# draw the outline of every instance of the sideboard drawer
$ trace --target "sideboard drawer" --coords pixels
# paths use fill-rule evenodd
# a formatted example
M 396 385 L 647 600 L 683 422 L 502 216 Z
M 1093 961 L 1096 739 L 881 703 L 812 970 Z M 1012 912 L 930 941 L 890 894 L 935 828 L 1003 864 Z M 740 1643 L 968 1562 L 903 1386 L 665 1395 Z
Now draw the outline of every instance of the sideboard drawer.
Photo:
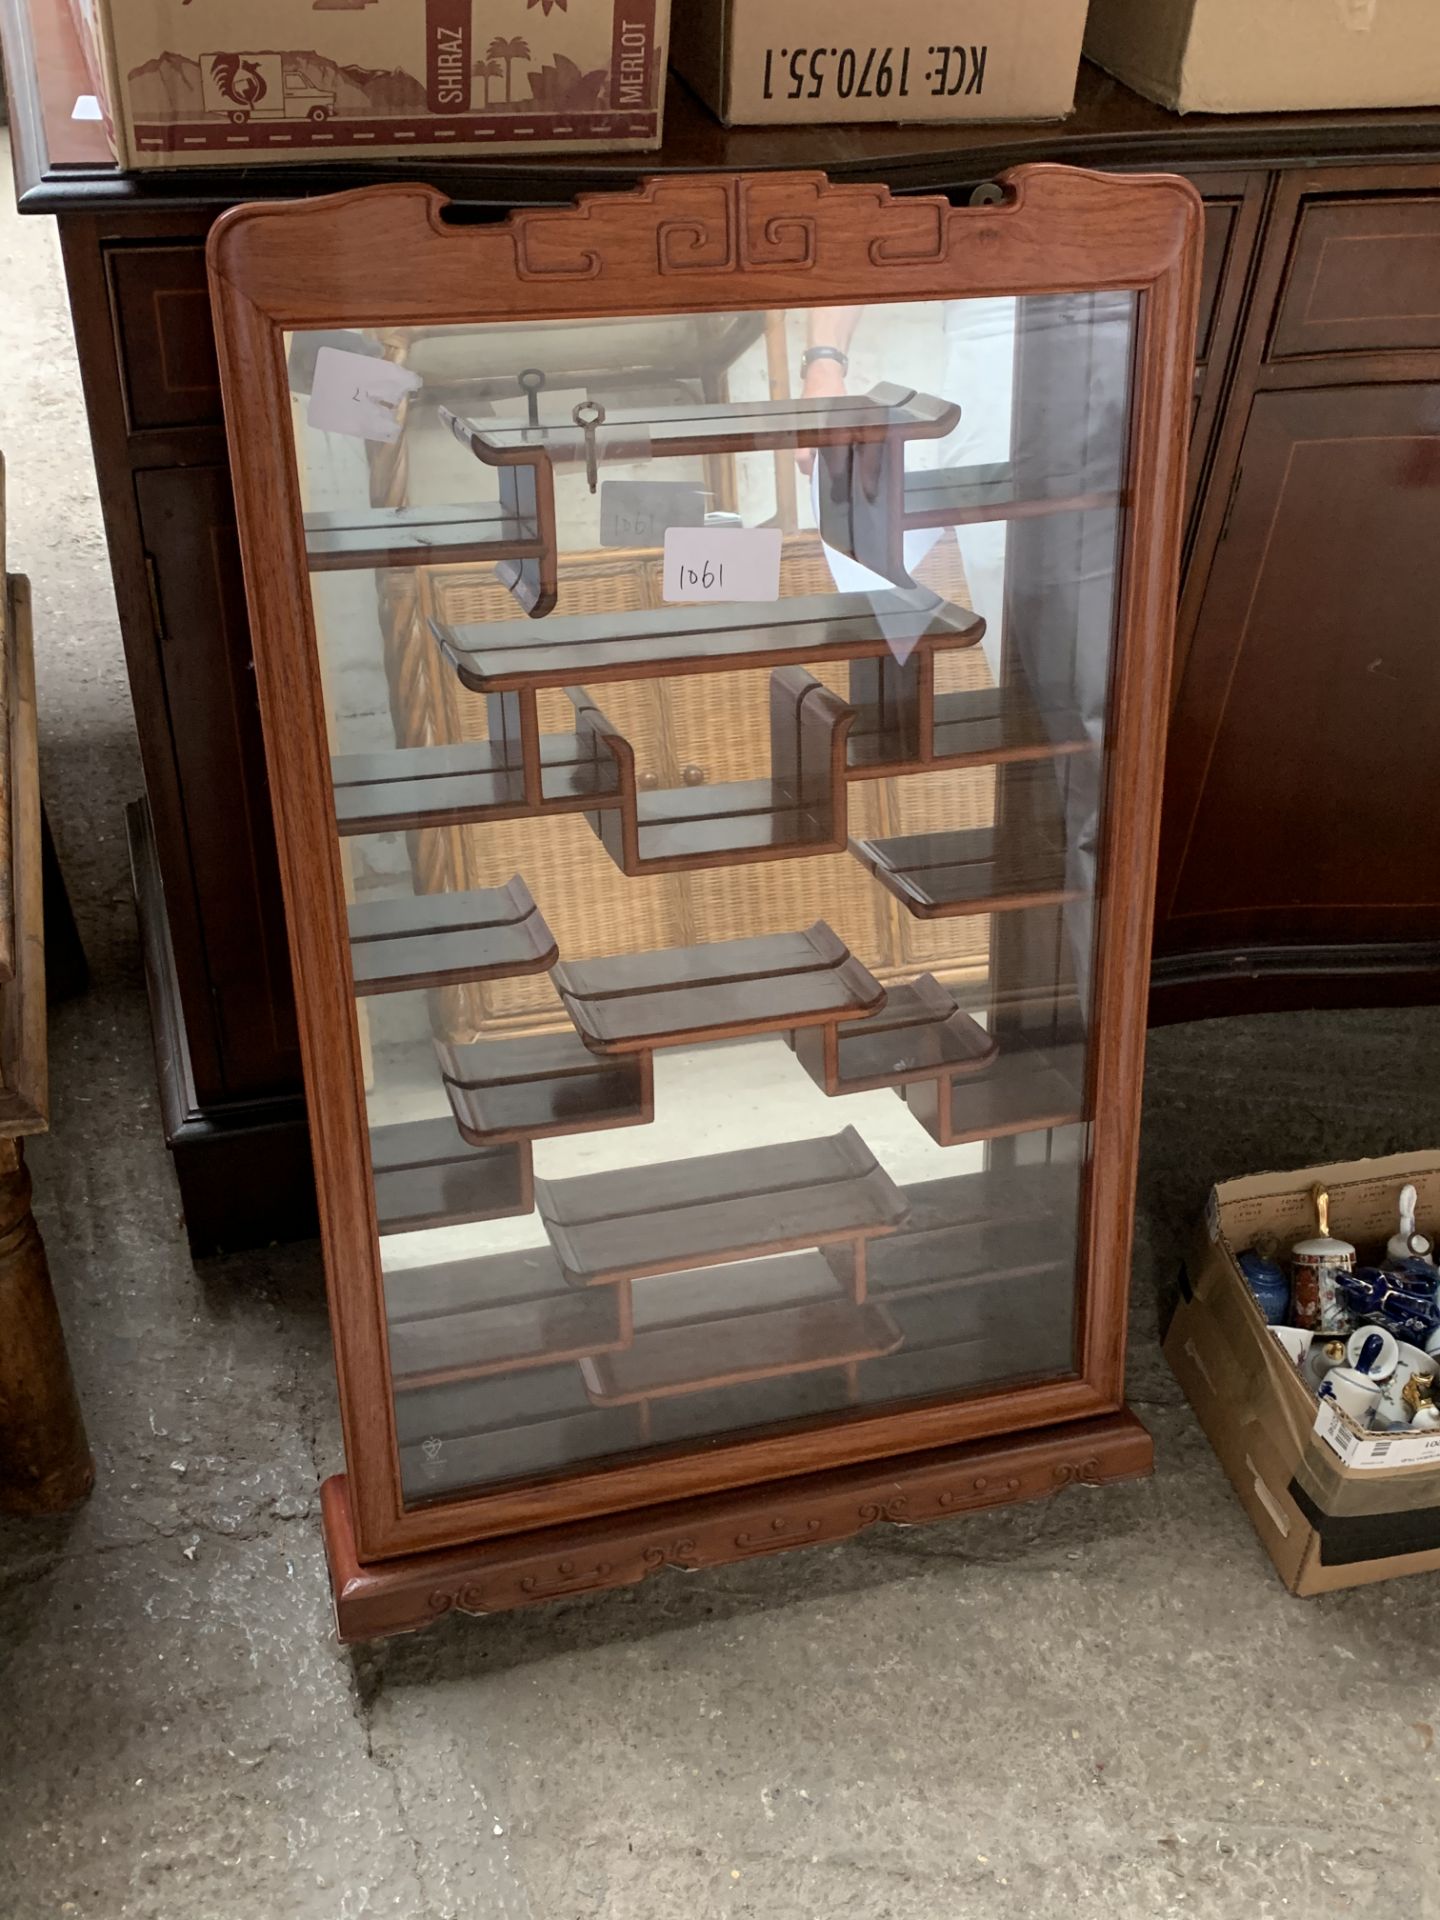
M 173 427 L 218 424 L 223 416 L 206 277 L 203 239 L 179 244 L 110 248 L 105 255 L 128 423 L 132 431 Z
M 1301 207 L 1267 358 L 1271 360 L 1355 352 L 1440 349 L 1440 197 L 1389 196 L 1308 201 Z

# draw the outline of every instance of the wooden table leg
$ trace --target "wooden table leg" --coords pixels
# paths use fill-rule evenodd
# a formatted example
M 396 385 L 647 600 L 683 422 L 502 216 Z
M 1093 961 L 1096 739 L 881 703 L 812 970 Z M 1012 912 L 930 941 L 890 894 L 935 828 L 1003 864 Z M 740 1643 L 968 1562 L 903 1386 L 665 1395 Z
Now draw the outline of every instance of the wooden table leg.
M 31 1212 L 31 1184 L 20 1141 L 0 1139 L 0 1511 L 23 1515 L 55 1514 L 81 1502 L 93 1486 L 94 1470 L 72 1377 L 43 1244 Z

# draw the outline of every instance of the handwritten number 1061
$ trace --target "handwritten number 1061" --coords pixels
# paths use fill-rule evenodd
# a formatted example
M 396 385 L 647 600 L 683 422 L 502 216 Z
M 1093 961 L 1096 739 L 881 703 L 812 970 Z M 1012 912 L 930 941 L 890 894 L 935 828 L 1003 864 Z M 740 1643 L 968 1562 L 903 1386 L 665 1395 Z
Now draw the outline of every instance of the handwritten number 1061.
M 681 563 L 679 567 L 679 584 L 682 589 L 698 587 L 706 591 L 724 589 L 724 563 L 714 563 L 707 560 L 698 567 Z

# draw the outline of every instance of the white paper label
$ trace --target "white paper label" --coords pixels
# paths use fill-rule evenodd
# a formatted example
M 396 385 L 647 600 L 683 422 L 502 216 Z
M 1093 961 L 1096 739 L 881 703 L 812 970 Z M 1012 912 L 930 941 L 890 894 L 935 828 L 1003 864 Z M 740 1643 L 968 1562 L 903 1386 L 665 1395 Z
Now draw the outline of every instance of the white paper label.
M 1440 1463 L 1440 1430 L 1371 1434 L 1356 1432 L 1332 1400 L 1321 1399 L 1313 1429 L 1348 1466 L 1360 1471 Z
M 76 98 L 72 111 L 72 120 L 98 122 L 103 118 L 98 99 L 95 95 L 82 95 Z
M 779 597 L 782 534 L 778 528 L 671 527 L 666 530 L 664 545 L 663 598 L 668 602 L 721 601 L 776 601 Z
M 324 346 L 317 352 L 312 389 L 306 419 L 311 427 L 377 442 L 394 443 L 401 431 L 396 409 L 403 396 L 422 385 L 421 375 L 387 360 Z

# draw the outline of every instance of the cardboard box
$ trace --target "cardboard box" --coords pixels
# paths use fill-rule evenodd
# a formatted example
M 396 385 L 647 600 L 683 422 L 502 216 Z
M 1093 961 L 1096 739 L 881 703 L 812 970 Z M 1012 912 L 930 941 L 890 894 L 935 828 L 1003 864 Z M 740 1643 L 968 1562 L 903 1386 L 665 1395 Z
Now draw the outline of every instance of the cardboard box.
M 883 8 L 862 0 L 680 0 L 672 28 L 672 65 L 725 124 L 1057 119 L 1072 111 L 1087 0 L 908 0 Z
M 669 0 L 69 0 L 119 163 L 124 168 L 283 163 L 419 154 L 478 155 L 655 148 L 660 144 Z
M 1092 0 L 1084 50 L 1087 56 L 1139 92 L 1181 113 L 1410 106 L 1440 103 L 1440 25 L 1436 0 L 1249 0 Z
M 1309 1595 L 1440 1568 L 1440 1433 L 1366 1434 L 1316 1397 L 1273 1329 L 1262 1318 L 1234 1258 L 1262 1231 L 1274 1232 L 1284 1247 L 1315 1228 L 1310 1193 L 1317 1182 L 1329 1189 L 1331 1229 L 1356 1245 L 1362 1257 L 1379 1258 L 1394 1227 L 1397 1194 L 1406 1181 L 1417 1185 L 1422 1224 L 1440 1220 L 1440 1150 L 1230 1181 L 1213 1189 L 1203 1224 L 1181 1270 L 1181 1299 L 1164 1341 L 1167 1358 L 1284 1583 L 1294 1594 Z

